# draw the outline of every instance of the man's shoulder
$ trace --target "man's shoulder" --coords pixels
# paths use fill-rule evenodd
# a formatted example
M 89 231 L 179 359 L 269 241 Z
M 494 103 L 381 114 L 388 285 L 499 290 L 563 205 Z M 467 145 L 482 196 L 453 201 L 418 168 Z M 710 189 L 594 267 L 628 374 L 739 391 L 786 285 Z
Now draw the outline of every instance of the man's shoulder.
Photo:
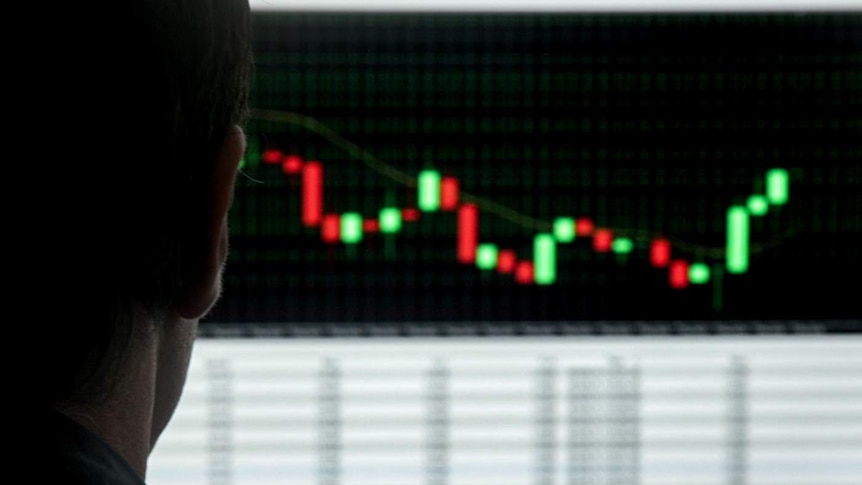
M 144 485 L 143 481 L 125 459 L 96 435 L 75 421 L 52 409 L 35 410 L 33 424 L 34 428 L 20 451 L 26 453 L 35 466 L 30 469 L 35 480 L 26 480 L 31 483 L 53 483 L 67 485 Z

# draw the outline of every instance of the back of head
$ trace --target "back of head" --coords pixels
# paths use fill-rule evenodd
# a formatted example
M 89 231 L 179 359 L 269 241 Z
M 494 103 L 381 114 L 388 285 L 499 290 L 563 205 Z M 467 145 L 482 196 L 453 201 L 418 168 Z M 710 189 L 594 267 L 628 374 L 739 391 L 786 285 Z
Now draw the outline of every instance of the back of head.
M 13 106 L 14 166 L 8 179 L 22 190 L 6 208 L 13 244 L 11 313 L 24 315 L 10 322 L 29 358 L 16 372 L 24 400 L 34 403 L 78 402 L 99 397 L 114 378 L 112 371 L 134 332 L 147 332 L 149 324 L 160 320 L 184 285 L 185 276 L 194 272 L 187 256 L 195 247 L 204 223 L 199 216 L 212 169 L 212 162 L 227 128 L 245 117 L 251 63 L 248 3 L 244 0 L 133 0 L 120 2 L 67 2 L 39 15 L 23 42 L 21 83 L 8 93 Z

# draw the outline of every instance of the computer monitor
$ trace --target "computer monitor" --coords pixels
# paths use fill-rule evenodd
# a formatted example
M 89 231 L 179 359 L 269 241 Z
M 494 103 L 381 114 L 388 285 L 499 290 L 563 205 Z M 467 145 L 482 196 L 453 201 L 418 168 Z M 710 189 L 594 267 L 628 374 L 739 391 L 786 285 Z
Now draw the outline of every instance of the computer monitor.
M 184 398 L 152 457 L 148 478 L 151 484 L 621 484 L 846 485 L 862 483 L 862 224 L 862 10 L 852 2 L 689 1 L 609 2 L 342 2 L 316 1 L 311 10 L 296 2 L 254 2 L 255 70 L 246 154 L 231 215 L 232 241 L 222 300 L 200 328 Z

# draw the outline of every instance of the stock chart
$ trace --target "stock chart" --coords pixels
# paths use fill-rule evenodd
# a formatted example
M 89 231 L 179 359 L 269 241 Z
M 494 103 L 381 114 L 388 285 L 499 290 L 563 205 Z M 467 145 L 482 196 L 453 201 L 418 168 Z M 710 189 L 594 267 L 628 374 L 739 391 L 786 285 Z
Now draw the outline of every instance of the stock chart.
M 862 13 L 385 13 L 268 11 L 254 15 L 256 65 L 245 154 L 230 215 L 231 245 L 220 303 L 201 326 L 182 403 L 155 451 L 148 481 L 161 484 L 476 485 L 667 485 L 856 485 L 862 482 L 862 304 L 862 37 Z
M 858 32 L 859 15 L 632 15 L 362 15 L 349 17 L 323 14 L 260 16 L 256 22 L 256 68 L 246 154 L 232 214 L 232 250 L 225 278 L 225 296 L 210 321 L 291 322 L 523 322 L 717 320 L 829 321 L 827 331 L 852 331 L 860 314 L 858 273 L 862 265 L 862 63 Z

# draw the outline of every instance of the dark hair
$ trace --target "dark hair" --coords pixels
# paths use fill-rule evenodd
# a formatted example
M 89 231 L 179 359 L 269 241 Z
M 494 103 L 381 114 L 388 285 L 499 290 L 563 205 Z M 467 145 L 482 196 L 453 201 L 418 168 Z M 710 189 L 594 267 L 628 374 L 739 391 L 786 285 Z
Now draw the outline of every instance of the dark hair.
M 24 262 L 14 294 L 30 313 L 17 326 L 24 330 L 22 342 L 33 361 L 22 374 L 27 395 L 39 403 L 86 402 L 103 394 L 115 378 L 112 371 L 124 351 L 139 322 L 160 319 L 183 288 L 188 275 L 196 271 L 186 256 L 202 243 L 203 211 L 213 162 L 229 125 L 245 121 L 251 70 L 250 14 L 247 0 L 128 0 L 51 8 L 33 27 L 39 39 L 25 50 L 27 57 L 20 95 L 30 100 L 19 118 L 18 140 L 30 148 L 26 170 L 17 178 L 25 193 L 18 208 L 17 251 Z

